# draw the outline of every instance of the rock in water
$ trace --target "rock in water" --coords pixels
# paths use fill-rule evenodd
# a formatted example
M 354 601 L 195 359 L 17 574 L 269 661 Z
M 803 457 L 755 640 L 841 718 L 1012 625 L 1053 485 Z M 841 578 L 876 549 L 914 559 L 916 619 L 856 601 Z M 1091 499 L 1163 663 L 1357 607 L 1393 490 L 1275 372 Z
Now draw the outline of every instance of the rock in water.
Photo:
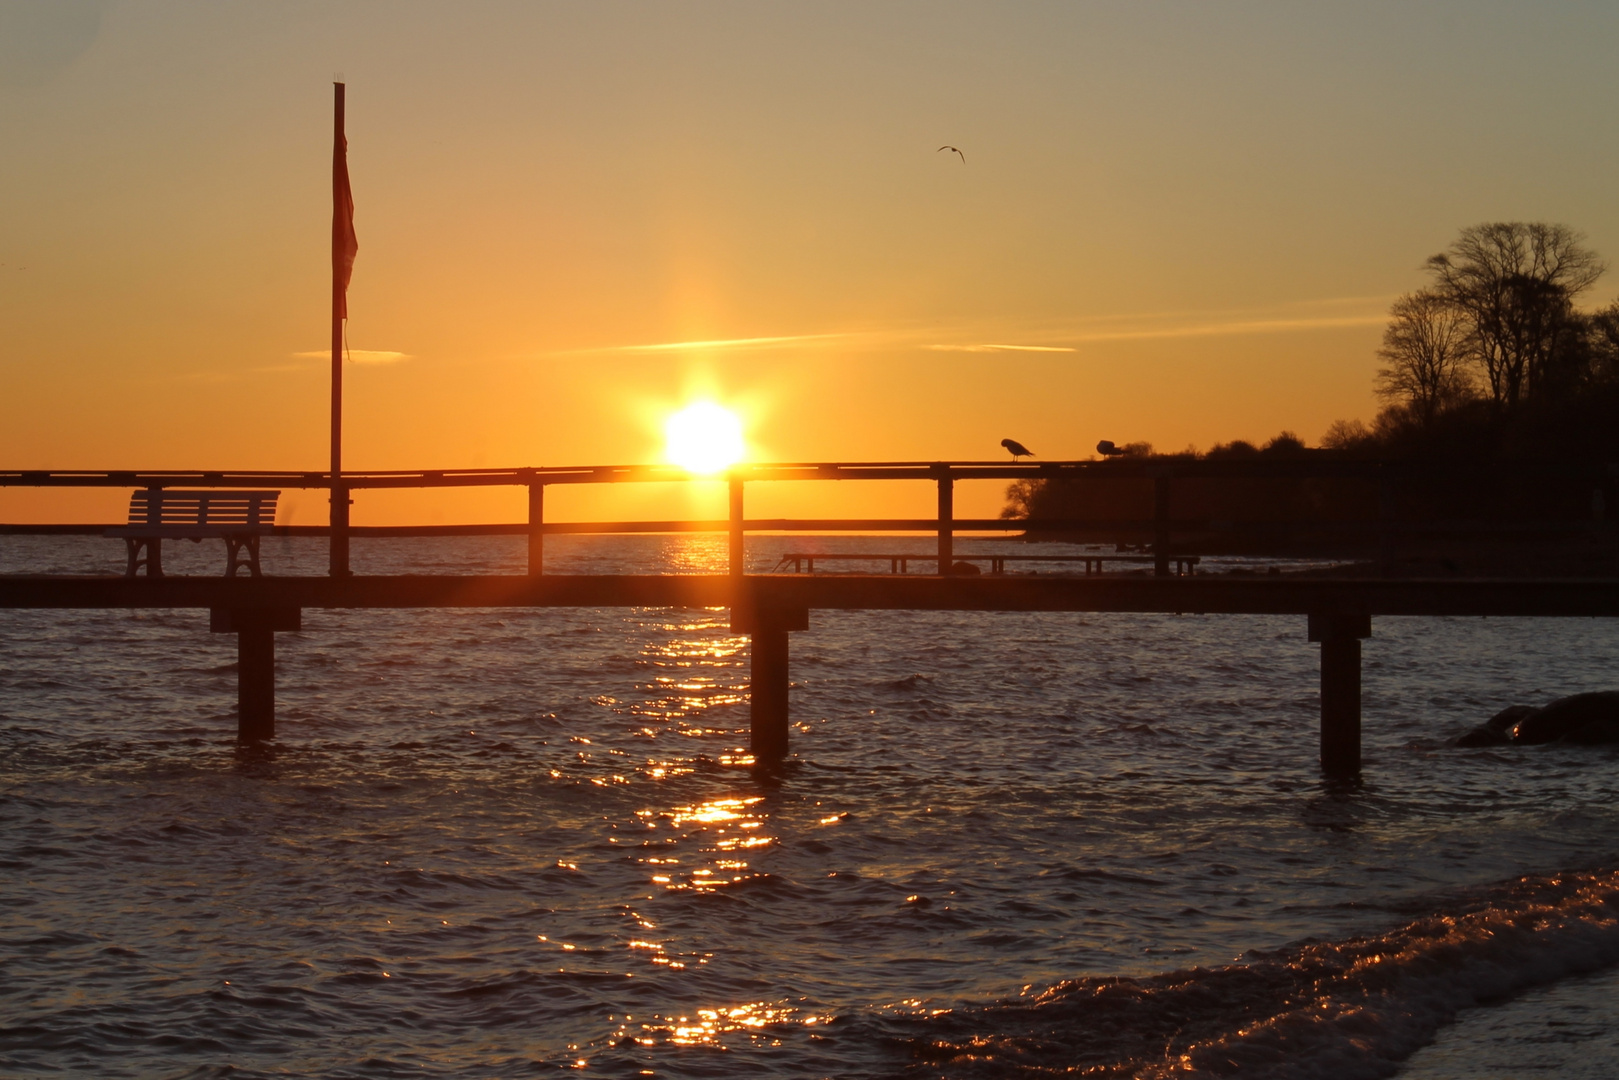
M 1511 728 L 1511 741 L 1517 744 L 1534 745 L 1556 741 L 1591 728 L 1590 738 L 1601 742 L 1601 729 L 1610 726 L 1619 727 L 1619 690 L 1578 694 L 1558 699 L 1516 721 Z M 1589 741 L 1584 737 L 1570 741 Z
M 1515 724 L 1539 711 L 1534 707 L 1523 705 L 1514 705 L 1503 709 L 1486 722 L 1457 739 L 1454 745 L 1458 747 L 1478 747 L 1505 744 L 1512 741 L 1510 733 Z
M 1598 720 L 1572 731 L 1561 740 L 1564 743 L 1578 745 L 1610 745 L 1619 743 L 1619 719 L 1610 718 Z

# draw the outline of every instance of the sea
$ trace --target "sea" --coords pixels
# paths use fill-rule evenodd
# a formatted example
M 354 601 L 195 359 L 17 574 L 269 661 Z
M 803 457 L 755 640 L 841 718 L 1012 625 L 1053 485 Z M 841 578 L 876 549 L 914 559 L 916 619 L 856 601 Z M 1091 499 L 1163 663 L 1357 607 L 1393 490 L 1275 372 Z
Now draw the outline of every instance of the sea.
M 749 644 L 720 609 L 305 610 L 302 631 L 277 635 L 278 740 L 256 751 L 235 746 L 235 638 L 210 634 L 206 611 L 0 611 L 0 1076 L 145 1078 L 605 1076 L 689 1078 L 1290 1077 L 1614 1077 L 1619 1059 L 1619 749 L 1560 745 L 1457 749 L 1452 740 L 1505 706 L 1619 686 L 1619 625 L 1604 619 L 1377 618 L 1364 648 L 1364 777 L 1325 781 L 1317 770 L 1318 658 L 1302 617 L 818 611 L 792 641 L 792 758 L 778 775 L 755 775 L 747 758 Z M 548 573 L 714 573 L 726 564 L 722 537 L 574 536 L 548 540 Z M 358 573 L 522 573 L 520 538 L 357 539 Z M 92 537 L 0 537 L 0 573 L 120 573 L 122 545 Z M 751 537 L 749 569 L 769 572 L 790 552 L 925 553 L 925 538 Z M 267 574 L 322 574 L 321 541 L 272 537 L 262 549 Z M 220 574 L 224 554 L 215 542 L 166 549 L 170 573 Z M 960 539 L 963 553 L 1074 553 L 1082 549 Z M 889 570 L 884 561 L 817 563 L 817 571 Z M 1206 559 L 1199 572 L 1263 571 L 1241 560 Z M 1017 573 L 1069 573 L 1066 564 L 1022 563 Z

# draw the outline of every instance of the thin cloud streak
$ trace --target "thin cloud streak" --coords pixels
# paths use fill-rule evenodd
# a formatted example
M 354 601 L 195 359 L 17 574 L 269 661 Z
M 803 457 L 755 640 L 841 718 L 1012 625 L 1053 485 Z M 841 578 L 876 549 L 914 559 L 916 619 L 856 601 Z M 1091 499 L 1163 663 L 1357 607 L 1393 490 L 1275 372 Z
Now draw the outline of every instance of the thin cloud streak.
M 1388 319 L 1385 313 L 1290 315 L 1273 310 L 1270 314 L 1251 311 L 1220 317 L 1219 313 L 1183 312 L 1090 319 L 1091 328 L 1046 326 L 1042 335 L 1078 345 L 1119 341 L 1191 338 L 1305 332 L 1383 325 Z M 1009 350 L 1035 352 L 1075 352 L 1072 346 L 1018 346 L 1003 344 L 931 344 L 922 347 L 933 351 L 992 352 Z M 1312 302 L 1298 307 L 1339 307 L 1377 302 L 1380 308 L 1387 298 L 1344 298 Z
M 1387 322 L 1386 314 L 1282 319 L 1261 319 L 1199 324 L 1190 326 L 1145 328 L 1133 330 L 1095 331 L 1076 335 L 1072 340 L 1081 342 L 1200 337 L 1323 330 L 1378 325 Z
M 664 352 L 678 351 L 761 348 L 783 347 L 802 343 L 831 341 L 837 339 L 847 339 L 855 335 L 840 333 L 770 336 L 611 346 L 559 351 L 556 355 L 569 355 Z
M 924 347 L 930 350 L 978 353 L 1008 351 L 1047 353 L 1071 353 L 1076 351 L 1073 347 L 1065 346 L 1014 345 L 1010 344 L 966 344 L 962 345 L 942 344 L 931 344 Z
M 984 353 L 1010 352 L 1062 354 L 1078 352 L 1077 345 L 1114 341 L 1188 338 L 1317 331 L 1384 324 L 1385 313 L 1290 315 L 1288 310 L 1377 306 L 1382 309 L 1388 297 L 1341 297 L 1270 308 L 1231 312 L 1187 311 L 1092 317 L 1072 323 L 1018 328 L 1003 326 L 997 331 L 980 324 L 976 333 L 1029 332 L 1072 344 L 1016 344 L 990 341 L 940 342 L 936 339 L 974 333 L 970 326 L 896 327 L 813 334 L 778 335 L 635 344 L 549 351 L 540 355 L 555 356 L 610 355 L 630 356 L 707 351 L 736 351 L 836 346 L 848 349 L 915 348 L 941 352 Z

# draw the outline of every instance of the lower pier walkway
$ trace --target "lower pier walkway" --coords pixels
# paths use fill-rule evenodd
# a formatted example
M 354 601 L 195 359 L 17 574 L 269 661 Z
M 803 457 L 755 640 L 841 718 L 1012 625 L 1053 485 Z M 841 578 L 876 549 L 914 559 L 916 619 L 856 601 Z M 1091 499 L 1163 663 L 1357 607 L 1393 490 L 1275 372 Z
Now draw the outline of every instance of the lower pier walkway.
M 0 608 L 207 609 L 212 632 L 238 635 L 239 737 L 244 743 L 274 738 L 274 634 L 301 629 L 303 609 L 625 607 L 729 608 L 734 630 L 751 635 L 751 749 L 756 765 L 768 768 L 784 759 L 789 749 L 790 635 L 810 629 L 814 610 L 935 610 L 1001 612 L 1122 612 L 1303 615 L 1301 630 L 1321 646 L 1321 764 L 1327 775 L 1350 776 L 1360 772 L 1360 642 L 1371 635 L 1374 617 L 1397 615 L 1619 617 L 1619 580 L 1467 580 L 1089 576 L 975 576 L 789 573 L 737 575 L 572 575 L 273 577 L 88 577 L 15 575 L 0 577 Z

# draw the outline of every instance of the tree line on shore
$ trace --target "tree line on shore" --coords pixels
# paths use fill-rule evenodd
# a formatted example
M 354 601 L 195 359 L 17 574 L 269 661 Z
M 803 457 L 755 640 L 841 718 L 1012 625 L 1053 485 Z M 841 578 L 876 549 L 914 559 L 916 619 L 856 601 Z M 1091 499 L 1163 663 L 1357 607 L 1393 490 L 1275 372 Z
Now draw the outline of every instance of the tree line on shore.
M 1393 301 L 1380 348 L 1374 388 L 1383 406 L 1372 422 L 1339 420 L 1313 449 L 1289 431 L 1258 444 L 1239 439 L 1207 449 L 1157 455 L 1147 443 L 1126 444 L 1122 459 L 1268 459 L 1309 456 L 1425 464 L 1513 465 L 1551 462 L 1600 467 L 1619 460 L 1619 301 L 1584 311 L 1578 304 L 1608 267 L 1580 234 L 1562 224 L 1504 222 L 1465 228 L 1446 250 L 1424 261 L 1428 284 Z M 1335 481 L 1231 479 L 1182 483 L 1177 517 L 1206 501 L 1211 515 L 1228 516 L 1241 504 L 1260 518 L 1361 518 L 1386 513 L 1388 497 Z M 1407 492 L 1401 514 L 1564 518 L 1602 512 L 1603 493 L 1586 480 L 1571 479 L 1565 484 L 1504 483 L 1437 486 Z M 1148 486 L 1122 478 L 1116 481 L 1020 481 L 1007 489 L 1006 517 L 1070 521 L 1141 517 L 1151 504 Z
M 1425 260 L 1429 285 L 1395 299 L 1380 349 L 1375 388 L 1385 406 L 1370 426 L 1354 420 L 1335 423 L 1321 441 L 1325 448 L 1384 458 L 1462 458 L 1474 460 L 1619 460 L 1619 301 L 1585 312 L 1576 305 L 1608 268 L 1578 233 L 1563 224 L 1507 222 L 1465 228 L 1447 250 Z

